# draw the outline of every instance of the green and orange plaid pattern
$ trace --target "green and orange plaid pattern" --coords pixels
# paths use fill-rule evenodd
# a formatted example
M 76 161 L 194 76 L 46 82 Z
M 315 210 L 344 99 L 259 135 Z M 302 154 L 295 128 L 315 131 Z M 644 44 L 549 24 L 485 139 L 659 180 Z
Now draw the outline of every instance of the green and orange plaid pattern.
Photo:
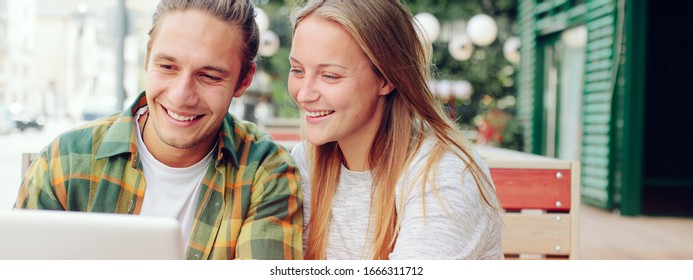
M 274 142 L 268 134 L 260 130 L 252 123 L 240 121 L 228 113 L 220 131 L 214 160 L 207 171 L 201 185 L 187 255 L 187 259 L 302 259 L 302 196 L 299 172 L 288 151 Z M 147 102 L 143 92 L 134 104 L 121 114 L 94 121 L 62 134 L 41 151 L 40 156 L 32 163 L 22 183 L 14 208 L 25 208 L 112 213 L 138 214 L 142 206 L 145 187 L 145 179 L 137 148 L 133 114 Z

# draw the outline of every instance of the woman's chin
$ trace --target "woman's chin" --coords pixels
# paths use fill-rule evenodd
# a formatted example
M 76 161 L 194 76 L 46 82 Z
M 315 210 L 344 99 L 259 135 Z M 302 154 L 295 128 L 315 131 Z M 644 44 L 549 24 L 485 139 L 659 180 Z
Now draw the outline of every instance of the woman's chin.
M 324 138 L 314 137 L 309 137 L 311 136 L 307 137 L 307 141 L 312 144 L 316 146 L 317 146 L 323 145 L 327 143 L 334 142 Z

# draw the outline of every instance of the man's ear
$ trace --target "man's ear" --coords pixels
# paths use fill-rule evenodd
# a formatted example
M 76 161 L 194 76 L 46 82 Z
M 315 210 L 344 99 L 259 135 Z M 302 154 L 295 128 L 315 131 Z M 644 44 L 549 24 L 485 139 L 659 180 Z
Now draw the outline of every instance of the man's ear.
M 251 85 L 253 77 L 257 67 L 256 63 L 252 62 L 249 66 L 247 72 L 246 72 L 244 77 L 242 77 L 243 80 L 239 83 L 238 87 L 234 93 L 234 97 L 238 98 L 242 96 L 250 85 Z M 242 72 L 241 75 L 243 74 Z

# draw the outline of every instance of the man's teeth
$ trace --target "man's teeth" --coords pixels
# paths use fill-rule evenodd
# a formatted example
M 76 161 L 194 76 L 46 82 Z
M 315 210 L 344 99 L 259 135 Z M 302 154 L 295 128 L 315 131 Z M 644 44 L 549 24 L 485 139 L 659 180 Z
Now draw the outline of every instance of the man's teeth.
M 328 115 L 334 112 L 335 111 L 322 111 L 312 112 L 306 111 L 306 115 L 310 117 L 319 117 L 323 116 Z
M 170 111 L 168 111 L 168 115 L 175 119 L 179 121 L 190 121 L 196 118 L 198 116 L 181 116 L 177 114 Z

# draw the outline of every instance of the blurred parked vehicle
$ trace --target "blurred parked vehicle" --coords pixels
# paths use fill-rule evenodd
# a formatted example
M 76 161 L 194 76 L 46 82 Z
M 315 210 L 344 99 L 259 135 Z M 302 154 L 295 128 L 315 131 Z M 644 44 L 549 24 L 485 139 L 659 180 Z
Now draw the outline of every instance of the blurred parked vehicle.
M 8 108 L 4 106 L 0 106 L 0 134 L 4 135 L 10 133 L 15 127 L 15 123 L 12 118 L 12 114 Z
M 16 127 L 21 131 L 31 128 L 41 131 L 44 127 L 46 120 L 44 116 L 27 112 L 21 112 L 23 113 L 15 114 L 13 117 Z
M 46 120 L 45 117 L 40 114 L 28 110 L 20 103 L 13 103 L 8 108 L 10 113 L 11 119 L 14 123 L 14 127 L 18 128 L 21 132 L 29 128 L 33 128 L 40 131 L 43 129 Z

